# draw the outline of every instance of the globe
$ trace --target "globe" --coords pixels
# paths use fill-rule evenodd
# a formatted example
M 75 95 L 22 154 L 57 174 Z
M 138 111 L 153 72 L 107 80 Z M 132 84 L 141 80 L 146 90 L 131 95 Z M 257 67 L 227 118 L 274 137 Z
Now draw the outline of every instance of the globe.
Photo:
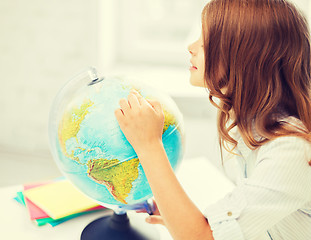
M 115 109 L 119 108 L 119 100 L 127 97 L 131 90 L 134 89 L 147 99 L 155 99 L 161 102 L 165 118 L 162 140 L 166 153 L 173 169 L 177 168 L 182 158 L 183 152 L 183 124 L 182 115 L 172 98 L 160 91 L 136 80 L 112 75 L 98 78 L 95 68 L 90 68 L 76 76 L 65 84 L 56 96 L 51 108 L 49 123 L 49 134 L 51 150 L 55 161 L 62 172 L 79 190 L 102 205 L 112 209 L 118 207 L 130 209 L 152 197 L 152 193 L 143 169 L 134 150 L 125 137 L 119 126 L 114 114 Z

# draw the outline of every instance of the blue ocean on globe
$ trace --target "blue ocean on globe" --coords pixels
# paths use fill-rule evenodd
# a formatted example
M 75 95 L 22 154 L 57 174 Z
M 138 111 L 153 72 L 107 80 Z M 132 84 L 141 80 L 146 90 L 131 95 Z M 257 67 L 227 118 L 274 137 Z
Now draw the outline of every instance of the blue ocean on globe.
M 49 132 L 52 152 L 57 165 L 68 179 L 81 191 L 104 206 L 125 206 L 138 204 L 152 197 L 152 192 L 149 185 L 142 167 L 134 150 L 125 137 L 121 130 L 113 112 L 119 107 L 119 100 L 127 97 L 131 90 L 134 89 L 147 99 L 156 99 L 160 102 L 164 111 L 165 121 L 162 138 L 163 144 L 172 167 L 175 171 L 181 160 L 183 153 L 183 128 L 182 115 L 173 100 L 167 95 L 153 88 L 125 78 L 112 76 L 101 78 L 96 84 L 91 84 L 88 75 L 80 75 L 67 83 L 60 91 L 56 97 L 50 113 Z

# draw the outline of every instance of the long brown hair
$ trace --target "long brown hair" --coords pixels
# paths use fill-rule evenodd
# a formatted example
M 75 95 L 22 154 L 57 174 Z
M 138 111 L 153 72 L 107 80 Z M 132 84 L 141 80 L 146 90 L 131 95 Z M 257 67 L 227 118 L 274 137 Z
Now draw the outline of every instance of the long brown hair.
M 210 94 L 210 101 L 219 108 L 218 123 L 218 130 L 221 144 L 228 150 L 225 143 L 231 143 L 235 147 L 238 143 L 229 133 L 231 129 L 237 126 L 245 143 L 251 148 L 255 149 L 267 142 L 281 136 L 299 136 L 311 141 L 311 115 L 310 36 L 306 20 L 300 12 L 291 4 L 284 0 L 211 0 L 202 11 L 202 20 L 205 61 L 205 82 Z M 295 117 L 301 121 L 303 127 L 280 120 L 280 116 L 285 115 Z M 216 103 L 214 99 L 215 96 L 220 101 Z

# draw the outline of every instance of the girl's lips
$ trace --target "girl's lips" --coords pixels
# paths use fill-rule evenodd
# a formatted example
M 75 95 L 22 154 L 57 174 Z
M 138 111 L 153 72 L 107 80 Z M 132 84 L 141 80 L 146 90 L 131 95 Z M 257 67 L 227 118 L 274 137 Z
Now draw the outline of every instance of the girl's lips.
M 197 67 L 193 66 L 192 65 L 189 69 L 190 71 L 193 70 L 197 70 Z

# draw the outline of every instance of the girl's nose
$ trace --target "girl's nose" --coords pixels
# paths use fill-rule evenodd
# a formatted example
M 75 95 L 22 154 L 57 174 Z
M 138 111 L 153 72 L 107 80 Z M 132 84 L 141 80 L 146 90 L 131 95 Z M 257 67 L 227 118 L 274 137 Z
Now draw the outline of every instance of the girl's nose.
M 188 46 L 188 50 L 191 55 L 195 55 L 193 49 L 193 44 L 191 44 Z

